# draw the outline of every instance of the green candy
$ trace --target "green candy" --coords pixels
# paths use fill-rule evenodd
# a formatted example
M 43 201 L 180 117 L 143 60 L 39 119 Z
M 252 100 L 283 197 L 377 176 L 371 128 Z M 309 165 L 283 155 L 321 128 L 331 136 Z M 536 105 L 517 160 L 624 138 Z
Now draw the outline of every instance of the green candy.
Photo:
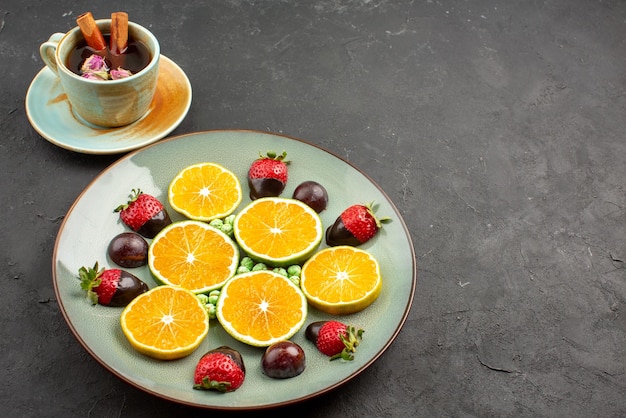
M 251 271 L 252 270 L 254 266 L 254 262 L 251 258 L 246 256 L 241 259 L 240 264 L 241 267 L 244 267 L 248 269 L 248 271 Z
M 279 267 L 280 268 L 274 268 L 273 271 L 286 277 L 288 277 L 287 270 Z
M 267 265 L 263 263 L 256 263 L 252 269 L 252 271 L 268 270 L 267 269 Z
M 221 229 L 223 225 L 223 221 L 220 219 L 214 219 L 209 222 L 209 225 L 214 227 L 218 229 Z
M 239 266 L 237 269 L 236 274 L 240 274 L 247 273 L 251 271 L 248 267 L 243 266 Z
M 301 273 L 301 267 L 298 265 L 293 265 L 288 267 L 287 271 L 290 277 L 291 276 L 295 276 L 300 277 Z

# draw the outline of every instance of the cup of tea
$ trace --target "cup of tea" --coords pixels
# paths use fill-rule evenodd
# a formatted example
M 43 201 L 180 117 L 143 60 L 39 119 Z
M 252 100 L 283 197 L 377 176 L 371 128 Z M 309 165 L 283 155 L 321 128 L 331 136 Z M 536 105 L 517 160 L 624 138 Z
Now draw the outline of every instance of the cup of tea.
M 129 21 L 125 22 L 127 40 L 127 44 L 123 51 L 108 47 L 112 31 L 117 30 L 117 26 L 112 28 L 112 19 L 91 20 L 107 46 L 104 50 L 96 50 L 88 44 L 83 27 L 77 26 L 66 33 L 54 33 L 40 47 L 40 54 L 46 66 L 58 76 L 73 113 L 82 122 L 105 128 L 113 128 L 127 125 L 138 120 L 147 113 L 156 91 L 160 53 L 160 46 L 155 36 L 143 26 Z M 96 76 L 85 73 L 85 59 L 102 58 L 105 65 Z M 121 71 L 122 76 L 116 76 Z

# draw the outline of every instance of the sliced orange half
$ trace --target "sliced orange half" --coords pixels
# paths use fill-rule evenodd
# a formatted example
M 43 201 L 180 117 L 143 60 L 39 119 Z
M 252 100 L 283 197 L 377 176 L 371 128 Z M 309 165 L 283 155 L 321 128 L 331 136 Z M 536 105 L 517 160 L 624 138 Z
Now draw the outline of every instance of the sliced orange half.
M 269 270 L 262 270 L 237 275 L 228 281 L 222 288 L 216 307 L 216 316 L 223 328 L 234 338 L 244 343 L 254 346 L 265 347 L 275 342 L 289 339 L 303 326 L 307 315 L 307 304 L 305 296 L 293 282 L 284 276 Z
M 349 314 L 363 310 L 377 299 L 382 289 L 382 279 L 380 273 L 379 263 L 371 254 L 363 250 L 350 246 L 338 246 L 323 249 L 310 258 L 302 267 L 300 286 L 310 305 L 324 312 L 332 314 Z
M 286 266 L 303 262 L 311 256 L 318 248 L 323 236 L 322 222 L 318 214 L 306 204 L 294 199 L 275 197 L 268 197 L 255 200 L 242 209 L 235 219 L 233 224 L 234 236 L 244 252 L 257 261 L 266 263 L 273 266 Z
M 227 280 L 235 274 L 239 261 L 239 249 L 233 240 L 224 233 L 203 222 L 191 220 L 186 220 L 173 223 L 164 228 L 153 240 L 149 247 L 148 256 L 149 268 L 158 283 L 183 287 L 195 293 L 205 293 L 215 289 L 219 289 Z
M 195 294 L 185 289 L 169 286 L 158 286 L 138 296 L 127 305 L 121 314 L 120 321 L 123 332 L 132 347 L 141 353 L 157 359 L 170 360 L 181 358 L 187 356 L 197 349 L 207 335 L 209 328 L 209 321 L 207 311 Z
M 238 178 L 229 170 L 218 164 L 210 162 L 205 162 L 189 166 L 180 171 L 170 183 L 168 193 L 169 202 L 173 209 L 189 218 L 194 220 L 209 221 L 226 217 L 234 212 L 242 200 L 242 189 Z

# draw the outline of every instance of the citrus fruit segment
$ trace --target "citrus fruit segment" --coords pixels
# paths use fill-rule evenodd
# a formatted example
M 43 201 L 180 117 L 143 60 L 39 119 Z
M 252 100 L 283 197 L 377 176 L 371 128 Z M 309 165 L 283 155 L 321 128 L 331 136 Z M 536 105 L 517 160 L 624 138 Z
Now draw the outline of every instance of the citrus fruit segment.
M 168 191 L 169 202 L 173 209 L 191 219 L 205 221 L 226 217 L 234 212 L 242 200 L 242 190 L 239 180 L 231 171 L 216 163 L 206 162 L 192 165 L 185 168 L 178 173 L 170 183 Z
M 290 339 L 303 325 L 307 315 L 307 303 L 304 295 L 297 286 L 286 277 L 269 270 L 261 270 L 237 275 L 227 281 L 222 288 L 216 307 L 217 319 L 225 330 L 234 338 L 242 342 L 253 346 L 264 347 L 268 346 L 275 342 Z
M 286 266 L 303 262 L 311 256 L 318 248 L 323 236 L 322 223 L 318 214 L 306 204 L 294 199 L 275 197 L 268 197 L 255 200 L 243 208 L 236 217 L 233 224 L 234 236 L 244 252 L 257 261 L 266 263 L 273 266 Z
M 349 314 L 363 310 L 376 300 L 382 290 L 382 281 L 379 265 L 376 259 L 366 251 L 350 246 L 337 246 L 323 249 L 310 258 L 302 267 L 300 286 L 310 305 L 321 311 L 332 314 Z
M 170 286 L 158 286 L 135 298 L 126 306 L 121 315 L 120 321 L 123 332 L 132 347 L 141 353 L 157 359 L 170 360 L 181 358 L 191 354 L 201 343 L 207 335 L 209 328 L 209 321 L 207 311 L 195 294 L 186 289 Z
M 183 287 L 195 293 L 205 293 L 219 288 L 231 277 L 235 274 L 239 260 L 239 249 L 233 240 L 224 233 L 203 222 L 191 220 L 186 220 L 173 223 L 161 231 L 153 240 L 149 247 L 148 256 L 149 267 L 156 280 L 161 284 L 173 285 Z

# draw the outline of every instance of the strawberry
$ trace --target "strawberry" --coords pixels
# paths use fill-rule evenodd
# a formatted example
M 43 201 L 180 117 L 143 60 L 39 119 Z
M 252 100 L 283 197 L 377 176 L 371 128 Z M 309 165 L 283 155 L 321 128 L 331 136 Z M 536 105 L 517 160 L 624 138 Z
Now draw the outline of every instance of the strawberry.
M 133 189 L 126 204 L 123 204 L 115 208 L 114 212 L 119 212 L 122 222 L 135 231 L 147 238 L 154 238 L 158 232 L 171 223 L 171 220 L 166 210 L 161 202 L 153 196 L 144 193 L 139 189 Z
M 196 366 L 194 377 L 194 389 L 203 390 L 215 390 L 221 392 L 229 392 L 238 389 L 243 383 L 245 376 L 245 366 L 242 357 L 238 351 L 226 346 L 222 346 L 209 351 L 202 356 Z
M 329 356 L 331 361 L 340 358 L 347 360 L 353 360 L 356 349 L 362 338 L 364 331 L 338 321 L 332 320 L 330 321 L 320 321 L 312 323 L 307 327 L 305 334 L 307 339 L 313 342 L 321 353 Z
M 289 161 L 285 160 L 287 155 L 286 151 L 279 155 L 271 151 L 265 156 L 262 155 L 251 164 L 248 173 L 248 184 L 250 188 L 250 197 L 252 200 L 264 197 L 276 197 L 280 195 L 284 189 L 288 179 L 288 167 Z
M 81 267 L 79 270 L 79 278 L 81 281 L 81 288 L 86 291 L 89 299 L 94 305 L 98 303 L 105 306 L 111 306 L 116 307 L 125 306 L 138 295 L 147 291 L 149 286 L 135 276 L 123 270 L 117 269 L 104 269 L 99 270 L 97 261 L 93 268 Z
M 382 224 L 391 220 L 387 217 L 378 219 L 374 214 L 375 210 L 373 204 L 354 204 L 344 210 L 336 220 L 333 225 L 326 230 L 326 241 L 329 246 L 347 245 L 358 246 L 368 241 L 374 237 L 382 227 Z

